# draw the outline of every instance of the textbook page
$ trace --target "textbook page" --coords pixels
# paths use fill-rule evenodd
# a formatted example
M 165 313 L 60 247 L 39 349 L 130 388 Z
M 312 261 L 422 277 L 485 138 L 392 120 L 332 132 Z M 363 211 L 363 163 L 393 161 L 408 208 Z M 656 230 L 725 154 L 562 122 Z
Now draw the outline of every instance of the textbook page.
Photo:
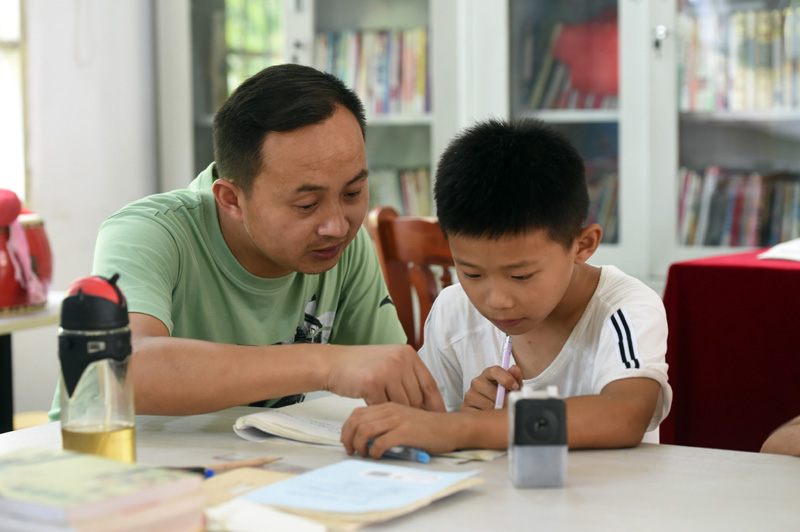
M 267 439 L 273 435 L 301 442 L 337 446 L 341 446 L 340 439 L 342 426 L 353 410 L 366 405 L 364 399 L 354 399 L 331 394 L 321 398 L 276 409 L 266 409 L 260 412 L 243 416 L 237 419 L 234 425 L 234 431 L 240 436 L 248 440 L 259 441 Z
M 320 398 L 275 409 L 267 409 L 240 417 L 236 420 L 233 429 L 242 438 L 254 441 L 263 441 L 273 436 L 277 436 L 301 442 L 342 447 L 340 437 L 343 424 L 355 408 L 367 405 L 363 399 L 356 399 L 330 394 Z M 467 460 L 489 461 L 506 453 L 502 451 L 478 449 L 436 454 L 435 456 L 445 456 Z

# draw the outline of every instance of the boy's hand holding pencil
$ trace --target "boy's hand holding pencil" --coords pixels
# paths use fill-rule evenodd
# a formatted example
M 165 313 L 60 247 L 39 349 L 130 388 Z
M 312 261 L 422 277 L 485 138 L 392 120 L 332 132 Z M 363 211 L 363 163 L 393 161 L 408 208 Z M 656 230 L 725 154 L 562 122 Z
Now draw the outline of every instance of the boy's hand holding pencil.
M 485 369 L 480 376 L 473 379 L 469 390 L 465 396 L 460 411 L 475 410 L 494 410 L 497 398 L 498 387 L 502 386 L 509 391 L 519 390 L 522 385 L 522 376 L 521 369 L 515 365 L 506 370 L 499 366 L 492 366 Z

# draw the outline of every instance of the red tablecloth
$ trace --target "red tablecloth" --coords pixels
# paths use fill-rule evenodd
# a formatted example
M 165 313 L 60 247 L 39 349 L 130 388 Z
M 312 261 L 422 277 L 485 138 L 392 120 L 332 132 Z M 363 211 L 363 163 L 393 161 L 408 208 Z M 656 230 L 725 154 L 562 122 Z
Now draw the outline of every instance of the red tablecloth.
M 669 327 L 667 360 L 674 397 L 671 413 L 661 426 L 661 440 L 665 443 L 757 452 L 772 430 L 800 413 L 800 262 L 756 259 L 757 251 L 675 263 L 670 267 L 664 297 Z

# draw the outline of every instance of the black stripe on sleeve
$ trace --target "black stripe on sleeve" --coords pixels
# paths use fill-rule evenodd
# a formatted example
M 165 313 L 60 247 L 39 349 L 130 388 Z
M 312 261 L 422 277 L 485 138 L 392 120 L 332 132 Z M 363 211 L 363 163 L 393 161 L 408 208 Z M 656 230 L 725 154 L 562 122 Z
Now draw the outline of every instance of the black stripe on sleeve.
M 623 364 L 628 368 L 632 367 L 630 363 L 627 359 L 625 353 L 625 343 L 622 331 L 617 321 L 616 316 L 612 314 L 610 319 L 613 326 L 616 331 L 618 339 L 619 351 Z
M 628 352 L 631 360 L 635 368 L 640 368 L 640 364 L 636 356 L 634 347 L 633 342 L 632 334 L 624 314 L 620 308 L 617 313 L 624 328 L 629 348 Z

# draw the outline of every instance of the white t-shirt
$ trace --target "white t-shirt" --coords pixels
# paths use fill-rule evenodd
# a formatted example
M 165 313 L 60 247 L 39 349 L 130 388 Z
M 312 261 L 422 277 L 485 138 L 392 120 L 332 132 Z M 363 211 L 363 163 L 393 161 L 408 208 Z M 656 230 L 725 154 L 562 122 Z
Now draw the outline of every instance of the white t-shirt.
M 560 397 L 567 397 L 599 394 L 606 385 L 615 380 L 634 377 L 649 377 L 659 382 L 662 391 L 647 431 L 655 430 L 669 412 L 673 393 L 668 383 L 666 361 L 667 321 L 662 299 L 642 282 L 622 272 L 614 266 L 602 266 L 599 283 L 585 311 L 556 358 L 539 376 L 523 381 L 523 386 L 543 390 L 549 385 L 557 385 Z M 426 321 L 424 333 L 425 342 L 419 353 L 438 384 L 448 411 L 458 411 L 473 379 L 481 374 L 487 367 L 501 364 L 501 351 L 505 335 L 478 312 L 469 300 L 460 283 L 446 288 L 439 294 Z M 645 442 L 656 439 L 645 437 Z

